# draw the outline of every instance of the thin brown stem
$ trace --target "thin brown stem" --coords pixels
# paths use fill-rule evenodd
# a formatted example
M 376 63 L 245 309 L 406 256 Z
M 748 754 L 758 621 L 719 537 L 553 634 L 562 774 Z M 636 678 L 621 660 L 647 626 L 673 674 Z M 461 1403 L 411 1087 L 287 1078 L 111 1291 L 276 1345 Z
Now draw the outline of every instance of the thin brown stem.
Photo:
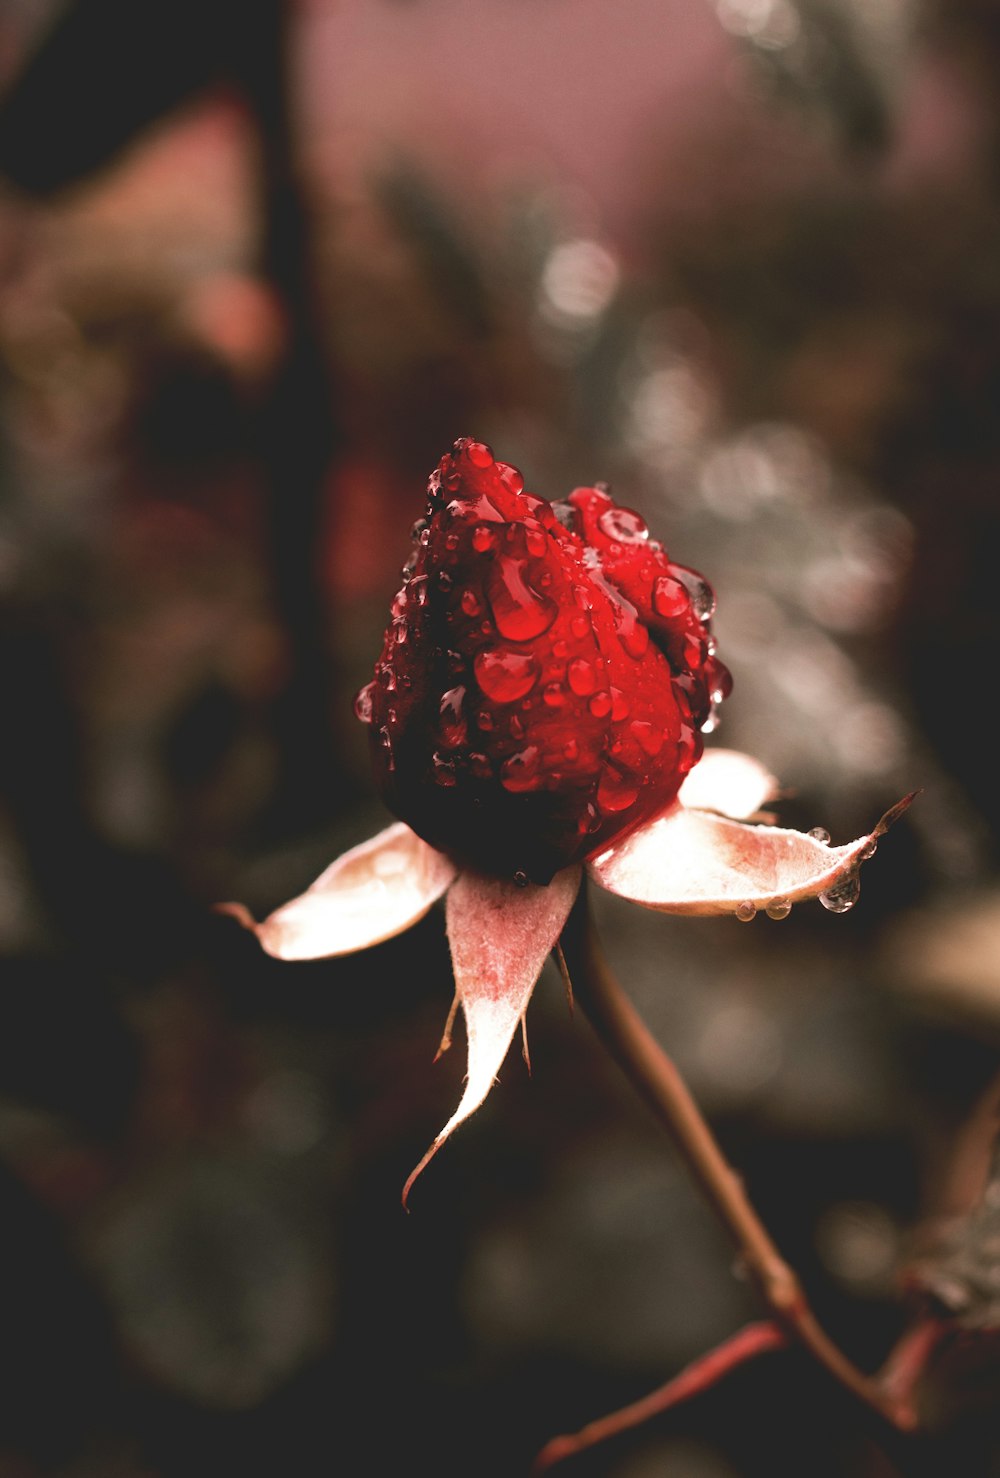
M 628 1406 L 588 1424 L 576 1433 L 558 1436 L 550 1440 L 536 1457 L 532 1470 L 536 1475 L 546 1472 L 556 1464 L 653 1418 L 710 1388 L 740 1365 L 761 1354 L 783 1348 L 790 1342 L 787 1332 L 773 1321 L 762 1321 L 747 1326 L 722 1344 L 693 1362 L 660 1388 Z
M 590 914 L 583 889 L 562 935 L 562 946 L 578 999 L 605 1045 L 672 1136 L 691 1173 L 736 1244 L 744 1264 L 776 1318 L 842 1386 L 896 1427 L 908 1431 L 915 1424 L 909 1405 L 883 1393 L 876 1381 L 856 1368 L 819 1326 L 796 1276 L 781 1255 L 747 1197 L 741 1181 L 730 1166 L 674 1064 L 659 1046 L 618 984 L 604 958 Z

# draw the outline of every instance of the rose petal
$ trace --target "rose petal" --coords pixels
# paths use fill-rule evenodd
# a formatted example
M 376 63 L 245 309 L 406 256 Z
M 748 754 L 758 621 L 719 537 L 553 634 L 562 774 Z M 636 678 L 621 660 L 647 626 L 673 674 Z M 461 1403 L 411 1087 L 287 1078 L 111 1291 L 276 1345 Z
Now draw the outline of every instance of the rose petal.
M 303 960 L 345 954 L 371 946 L 402 932 L 423 917 L 454 879 L 456 868 L 444 855 L 433 849 L 404 824 L 398 822 L 336 859 L 305 892 L 274 912 L 258 926 L 241 904 L 220 906 L 256 933 L 264 950 L 283 960 Z
M 910 794 L 888 812 L 869 835 L 835 849 L 809 835 L 774 827 L 752 826 L 680 806 L 631 833 L 623 841 L 588 864 L 588 874 L 611 893 L 661 911 L 697 915 L 732 913 L 742 904 L 757 910 L 816 897 L 844 885 L 873 851 L 878 838 L 913 800 Z
M 684 807 L 717 812 L 732 818 L 747 819 L 780 794 L 780 784 L 759 761 L 743 753 L 726 749 L 707 750 L 682 784 L 677 798 Z
M 557 941 L 580 887 L 581 869 L 577 865 L 559 872 L 547 886 L 529 885 L 523 887 L 464 872 L 447 895 L 446 919 L 456 985 L 465 1018 L 468 1042 L 468 1068 L 465 1089 L 458 1108 L 406 1182 L 403 1193 L 404 1206 L 413 1183 L 452 1131 L 480 1106 L 490 1091 L 547 957 Z

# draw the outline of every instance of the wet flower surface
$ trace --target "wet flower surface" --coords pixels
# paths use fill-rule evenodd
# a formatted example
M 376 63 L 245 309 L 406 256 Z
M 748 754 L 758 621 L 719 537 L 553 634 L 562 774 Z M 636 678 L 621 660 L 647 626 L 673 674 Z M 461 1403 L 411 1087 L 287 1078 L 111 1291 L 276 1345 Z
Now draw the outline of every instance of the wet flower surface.
M 702 747 L 731 684 L 709 631 L 715 597 L 700 574 L 671 560 L 637 514 L 616 504 L 604 487 L 577 488 L 564 503 L 549 503 L 525 490 L 522 475 L 481 443 L 462 438 L 429 478 L 426 515 L 413 529 L 415 549 L 396 597 L 373 679 L 357 696 L 357 716 L 370 726 L 374 771 L 384 800 L 401 820 L 336 860 L 308 890 L 257 925 L 240 905 L 227 905 L 276 957 L 291 960 L 341 955 L 373 945 L 412 926 L 444 895 L 455 987 L 468 1038 L 468 1074 L 459 1106 L 413 1174 L 406 1189 L 449 1134 L 485 1100 L 525 1011 L 546 959 L 558 940 L 585 877 L 624 898 L 670 913 L 785 917 L 795 902 L 813 897 L 840 913 L 856 899 L 858 870 L 910 797 L 887 813 L 869 835 L 835 848 L 823 831 L 805 834 L 776 827 L 761 811 L 778 793 L 774 778 L 750 756 Z M 441 1047 L 450 1043 L 451 1015 Z
M 430 479 L 426 517 L 414 527 L 415 552 L 398 592 L 373 682 L 359 698 L 359 711 L 371 725 L 374 773 L 388 806 L 426 840 L 487 875 L 548 883 L 559 869 L 590 854 L 667 805 L 703 751 L 702 729 L 732 684 L 716 656 L 709 626 L 715 597 L 698 572 L 672 562 L 638 514 L 617 505 L 603 487 L 577 488 L 564 503 L 552 504 L 528 492 L 517 468 L 496 461 L 487 445 L 463 439 L 442 460 Z

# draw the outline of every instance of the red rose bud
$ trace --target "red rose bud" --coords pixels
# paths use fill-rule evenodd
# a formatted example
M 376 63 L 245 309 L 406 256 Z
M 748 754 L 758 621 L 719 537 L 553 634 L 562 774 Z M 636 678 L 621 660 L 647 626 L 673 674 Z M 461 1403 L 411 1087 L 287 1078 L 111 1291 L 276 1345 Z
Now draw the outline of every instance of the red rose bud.
M 730 674 L 715 657 L 709 625 L 715 598 L 701 575 L 670 560 L 638 514 L 617 505 L 603 487 L 577 488 L 564 503 L 552 504 L 525 491 L 521 473 L 496 459 L 485 444 L 462 438 L 429 478 L 427 517 L 413 528 L 416 547 L 395 600 L 374 679 L 357 697 L 357 715 L 370 724 L 376 781 L 389 808 L 431 845 L 487 876 L 545 883 L 561 868 L 592 854 L 668 805 L 702 752 L 701 732 L 714 727 L 715 707 L 731 690 Z

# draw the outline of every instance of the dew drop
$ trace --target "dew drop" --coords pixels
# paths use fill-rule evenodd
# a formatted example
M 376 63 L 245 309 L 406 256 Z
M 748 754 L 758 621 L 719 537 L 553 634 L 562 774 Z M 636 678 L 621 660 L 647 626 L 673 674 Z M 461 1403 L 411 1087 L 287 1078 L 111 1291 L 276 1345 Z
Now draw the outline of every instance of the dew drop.
M 523 870 L 518 869 L 513 875 L 513 881 L 515 885 L 520 888 L 528 887 L 529 881 L 528 874 Z
M 539 769 L 540 752 L 537 746 L 529 745 L 506 760 L 500 768 L 500 781 L 504 788 L 514 794 L 536 790 L 542 785 L 542 776 Z
M 648 756 L 655 757 L 662 750 L 665 739 L 663 730 L 658 726 L 643 720 L 634 720 L 630 726 L 630 731 L 639 745 Z
M 498 470 L 501 480 L 509 492 L 515 495 L 520 494 L 524 487 L 524 478 L 518 469 L 508 464 L 499 463 Z
M 598 518 L 598 527 L 607 538 L 624 543 L 637 543 L 649 539 L 649 530 L 643 518 L 636 512 L 625 507 L 614 506 L 605 510 Z
M 697 638 L 689 635 L 684 638 L 682 645 L 682 660 L 689 670 L 696 671 L 700 669 L 705 659 L 705 649 L 704 642 Z
M 704 734 L 712 734 L 718 729 L 720 722 L 720 716 L 714 703 L 708 714 L 700 726 L 700 731 Z
M 488 444 L 474 441 L 470 441 L 465 448 L 466 454 L 474 466 L 483 469 L 493 466 L 495 458 L 492 450 Z
M 517 714 L 513 714 L 510 718 L 508 728 L 512 737 L 519 740 L 524 737 L 525 732 L 525 726 L 522 720 Z
M 467 764 L 470 772 L 475 778 L 482 779 L 492 778 L 493 768 L 488 756 L 480 752 L 470 752 L 467 757 Z
M 406 643 L 408 635 L 408 627 L 406 621 L 402 619 L 398 619 L 393 625 L 393 630 L 395 641 L 397 645 L 402 645 Z
M 374 682 L 370 682 L 360 689 L 354 700 L 354 711 L 357 718 L 365 724 L 370 724 L 372 720 L 372 707 L 374 687 Z
M 448 788 L 455 787 L 457 780 L 454 762 L 443 755 L 439 752 L 435 752 L 432 756 L 433 777 L 436 784 Z
M 534 685 L 538 676 L 538 664 L 533 654 L 490 649 L 484 649 L 477 653 L 474 660 L 474 671 L 480 687 L 486 696 L 499 703 L 510 703 L 526 695 Z
M 494 728 L 494 718 L 488 709 L 482 709 L 477 716 L 477 725 L 482 732 L 491 732 Z
M 465 615 L 472 617 L 478 616 L 481 612 L 482 608 L 478 598 L 473 590 L 467 588 L 463 590 L 460 596 L 460 606 Z
M 386 753 L 386 758 L 387 768 L 391 771 L 395 769 L 395 761 L 393 753 L 391 735 L 386 727 L 382 727 L 379 731 L 378 736 L 379 743 Z
M 447 747 L 456 748 L 464 744 L 467 738 L 467 725 L 462 709 L 466 693 L 465 687 L 460 685 L 447 690 L 441 697 L 439 707 L 440 728 L 441 738 Z
M 614 617 L 616 632 L 627 654 L 637 661 L 643 657 L 649 645 L 649 631 L 639 619 L 635 608 L 619 599 L 614 606 Z
M 750 922 L 756 917 L 757 909 L 755 904 L 751 901 L 745 901 L 738 904 L 735 909 L 735 915 L 738 920 L 742 922 Z
M 450 590 L 453 584 L 453 580 L 451 575 L 448 571 L 442 570 L 437 573 L 437 583 L 440 590 L 446 593 Z
M 606 814 L 616 814 L 627 809 L 633 805 L 638 797 L 640 787 L 633 780 L 612 770 L 607 770 L 601 777 L 598 786 L 596 800 L 599 809 Z
M 578 615 L 573 617 L 570 624 L 570 628 L 573 636 L 579 639 L 585 638 L 591 632 L 591 624 L 589 619 L 583 615 Z
M 492 568 L 488 596 L 497 628 L 502 635 L 513 641 L 530 641 L 541 635 L 552 626 L 558 613 L 558 606 L 554 601 L 532 589 L 524 579 L 525 565 L 523 560 L 504 556 Z
M 444 541 L 444 545 L 447 551 L 453 552 L 457 548 L 460 541 L 458 533 L 453 531 L 447 534 Z
M 586 696 L 594 692 L 597 684 L 597 678 L 593 664 L 586 659 L 578 658 L 569 664 L 567 671 L 568 682 L 573 692 L 579 696 Z
M 382 665 L 378 668 L 377 675 L 377 679 L 380 687 L 387 692 L 392 692 L 396 690 L 396 677 L 395 672 L 391 665 L 387 663 Z
M 859 861 L 867 861 L 874 855 L 877 850 L 878 842 L 877 838 L 871 837 L 862 849 L 859 851 L 858 856 Z
M 426 543 L 426 540 L 422 536 L 428 532 L 428 521 L 425 517 L 417 520 L 411 525 L 410 534 L 411 541 L 414 543 Z
M 852 870 L 825 892 L 819 895 L 819 900 L 822 906 L 829 911 L 839 914 L 849 911 L 857 902 L 860 895 L 860 880 L 856 870 Z
M 528 554 L 535 558 L 542 558 L 547 553 L 547 536 L 539 529 L 527 529 L 526 534 L 526 546 Z
M 682 616 L 690 607 L 690 596 L 684 585 L 679 581 L 667 576 L 662 576 L 656 580 L 653 591 L 653 605 L 658 614 L 669 620 Z
M 409 587 L 412 598 L 418 607 L 422 607 L 426 605 L 427 599 L 427 578 L 424 574 L 413 578 Z
M 704 622 L 710 619 L 714 613 L 716 604 L 715 594 L 708 582 L 696 571 L 684 566 L 672 565 L 671 569 L 676 578 L 684 585 L 688 592 L 692 609 L 698 620 Z
M 617 722 L 623 721 L 628 715 L 630 711 L 630 706 L 626 696 L 618 689 L 612 686 L 611 690 L 612 706 L 612 719 Z
M 575 761 L 579 755 L 579 747 L 576 739 L 570 739 L 565 744 L 563 750 L 563 754 L 566 760 L 571 761 Z
M 808 832 L 809 836 L 818 842 L 824 845 L 828 845 L 831 840 L 831 835 L 824 827 L 815 827 Z
M 612 710 L 612 701 L 610 693 L 606 691 L 595 693 L 589 702 L 589 708 L 594 717 L 599 718 L 606 717 Z
M 479 524 L 474 528 L 471 538 L 472 548 L 479 553 L 489 553 L 495 546 L 496 538 L 494 530 L 487 525 Z
M 545 687 L 542 694 L 545 704 L 551 708 L 560 708 L 565 704 L 566 698 L 565 690 L 560 682 L 550 682 Z
M 778 921 L 787 918 L 790 914 L 792 906 L 790 902 L 786 899 L 777 898 L 770 901 L 766 906 L 766 913 L 769 918 Z

